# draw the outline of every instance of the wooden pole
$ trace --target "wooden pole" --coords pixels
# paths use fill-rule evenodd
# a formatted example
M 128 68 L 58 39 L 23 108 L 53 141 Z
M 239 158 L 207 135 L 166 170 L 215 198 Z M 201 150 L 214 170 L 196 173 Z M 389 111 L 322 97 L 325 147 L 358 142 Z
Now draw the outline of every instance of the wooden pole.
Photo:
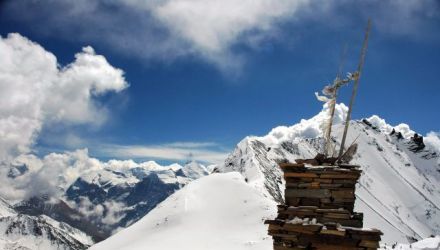
M 335 151 L 336 151 L 332 145 L 331 144 L 331 133 L 333 124 L 333 120 L 335 111 L 335 107 L 337 102 L 337 96 L 339 87 L 340 87 L 344 84 L 344 80 L 340 78 L 342 78 L 342 72 L 347 50 L 347 44 L 345 44 L 341 53 L 341 54 L 337 75 L 335 81 L 336 81 L 334 85 L 335 91 L 334 95 L 333 100 L 331 103 L 330 110 L 330 118 L 328 130 L 326 131 L 324 148 L 325 152 L 325 156 L 327 156 L 334 157 Z
M 357 75 L 355 79 L 354 85 L 351 98 L 349 105 L 349 109 L 347 115 L 342 139 L 338 159 L 340 159 L 343 154 L 347 134 L 349 125 L 351 119 L 351 115 L 354 102 L 357 92 L 360 76 L 361 78 L 361 72 L 364 64 L 367 47 L 368 43 L 369 33 L 371 29 L 371 19 L 369 19 L 368 22 L 366 31 L 363 44 L 361 51 L 360 59 L 357 71 Z

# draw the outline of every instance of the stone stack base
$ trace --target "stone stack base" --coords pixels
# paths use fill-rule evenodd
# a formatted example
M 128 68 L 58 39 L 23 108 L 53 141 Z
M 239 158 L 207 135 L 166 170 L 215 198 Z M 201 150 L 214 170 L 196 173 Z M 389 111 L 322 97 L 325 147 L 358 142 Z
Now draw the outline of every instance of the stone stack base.
M 307 166 L 303 164 L 283 163 L 279 166 L 283 169 L 286 182 L 285 203 L 278 206 L 278 217 L 274 220 L 268 220 L 264 223 L 269 224 L 269 233 L 274 239 L 274 250 L 301 249 L 344 250 L 363 250 L 378 249 L 381 233 L 378 229 L 362 229 L 363 223 L 363 214 L 353 212 L 355 197 L 355 185 L 361 173 L 358 166 L 351 165 L 331 166 Z

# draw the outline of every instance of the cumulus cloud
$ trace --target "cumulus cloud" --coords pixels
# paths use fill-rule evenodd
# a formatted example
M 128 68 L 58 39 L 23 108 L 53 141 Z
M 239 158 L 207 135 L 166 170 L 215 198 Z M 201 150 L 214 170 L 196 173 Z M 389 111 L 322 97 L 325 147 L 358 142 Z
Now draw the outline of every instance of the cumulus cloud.
M 389 125 L 391 124 L 386 123 L 385 119 L 383 119 L 377 115 L 374 115 L 369 118 L 366 119 L 373 125 L 373 126 L 377 128 L 381 131 L 387 134 L 391 133 L 393 129 L 398 132 L 401 132 L 403 137 L 409 139 L 410 137 L 414 136 L 415 132 L 414 131 L 410 129 L 409 125 L 404 123 L 401 123 L 395 126 Z
M 0 196 L 12 200 L 28 198 L 34 196 L 48 195 L 54 197 L 58 197 L 82 174 L 103 168 L 103 163 L 96 159 L 89 157 L 87 148 L 70 152 L 62 153 L 52 153 L 47 155 L 41 159 L 33 155 L 29 155 L 23 154 L 13 160 L 10 165 L 0 165 L 0 181 L 5 184 L 0 189 Z M 29 170 L 14 178 L 8 177 L 11 166 L 25 166 Z
M 73 62 L 65 66 L 60 66 L 54 54 L 47 51 L 42 47 L 17 33 L 13 33 L 5 37 L 0 37 L 0 90 L 0 138 L 0 161 L 9 161 L 20 154 L 29 152 L 32 145 L 43 127 L 47 124 L 61 123 L 66 124 L 90 124 L 99 125 L 107 118 L 106 108 L 98 106 L 94 98 L 109 92 L 118 92 L 129 86 L 124 78 L 123 71 L 110 65 L 104 57 L 96 54 L 92 47 L 84 47 L 82 51 L 76 54 Z
M 324 121 L 328 119 L 329 113 L 328 105 L 326 102 L 323 106 L 323 110 L 313 117 L 309 119 L 303 119 L 298 123 L 290 127 L 286 126 L 280 126 L 275 128 L 265 137 L 261 138 L 265 143 L 269 144 L 273 143 L 277 145 L 284 141 L 292 141 L 296 138 L 314 138 L 322 136 L 322 131 L 321 126 Z M 341 124 L 346 118 L 348 108 L 345 104 L 341 103 L 335 105 L 335 111 L 333 119 L 333 125 Z
M 434 150 L 440 155 L 440 133 L 438 132 L 431 131 L 425 136 L 424 141 L 427 146 Z M 439 161 L 440 163 L 440 158 Z
M 154 1 L 132 0 L 104 1 L 69 0 L 65 1 L 43 0 L 41 1 L 10 1 L 4 4 L 4 14 L 11 18 L 21 20 L 30 25 L 44 25 L 45 29 L 33 29 L 41 34 L 60 38 L 59 34 L 72 39 L 89 42 L 96 41 L 106 44 L 116 51 L 143 59 L 164 61 L 168 62 L 184 56 L 197 56 L 214 64 L 223 70 L 233 70 L 240 67 L 244 61 L 243 55 L 234 50 L 235 45 L 245 45 L 253 49 L 258 49 L 261 41 L 268 39 L 282 39 L 290 35 L 297 36 L 295 32 L 279 32 L 280 26 L 287 22 L 292 24 L 291 28 L 295 30 L 296 25 L 308 25 L 310 21 L 332 28 L 346 30 L 354 21 L 353 16 L 365 18 L 372 17 L 377 29 L 387 35 L 407 35 L 415 38 L 435 33 L 430 28 L 429 21 L 439 17 L 438 11 L 439 5 L 437 0 L 413 0 L 383 1 L 384 0 L 354 1 L 268 0 L 243 0 L 238 2 L 233 0 L 158 0 Z M 350 14 L 341 14 L 342 9 L 350 10 Z M 83 22 L 76 22 L 80 17 Z

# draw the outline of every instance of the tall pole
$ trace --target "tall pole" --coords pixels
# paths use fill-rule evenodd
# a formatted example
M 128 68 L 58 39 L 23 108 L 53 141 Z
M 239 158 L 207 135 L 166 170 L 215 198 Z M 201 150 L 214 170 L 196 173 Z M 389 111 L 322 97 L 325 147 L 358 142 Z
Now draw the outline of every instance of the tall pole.
M 337 90 L 336 88 L 334 97 L 330 102 L 330 118 L 327 131 L 326 130 L 325 141 L 325 145 L 324 149 L 325 151 L 325 155 L 328 156 L 333 157 L 334 153 L 332 150 L 331 139 L 331 131 L 333 123 L 333 119 L 335 111 L 335 108 L 337 96 Z
M 331 144 L 331 133 L 333 124 L 333 120 L 337 98 L 338 90 L 344 83 L 345 80 L 341 78 L 344 63 L 347 50 L 347 44 L 345 44 L 341 53 L 341 54 L 337 75 L 335 80 L 335 84 L 333 85 L 335 89 L 334 91 L 334 95 L 331 102 L 330 103 L 330 119 L 326 133 L 325 138 L 325 142 L 324 147 L 326 157 L 327 156 L 334 157 L 335 151 Z
M 341 145 L 338 158 L 339 159 L 342 157 L 344 150 L 345 143 L 349 125 L 349 123 L 351 119 L 351 115 L 354 102 L 357 92 L 359 81 L 364 63 L 367 49 L 369 35 L 371 28 L 371 19 L 369 19 L 368 22 L 364 39 L 363 46 L 361 50 L 360 60 L 359 63 L 357 71 L 357 75 L 355 78 L 351 99 L 349 104 L 349 108 L 346 119 L 343 136 L 342 138 Z

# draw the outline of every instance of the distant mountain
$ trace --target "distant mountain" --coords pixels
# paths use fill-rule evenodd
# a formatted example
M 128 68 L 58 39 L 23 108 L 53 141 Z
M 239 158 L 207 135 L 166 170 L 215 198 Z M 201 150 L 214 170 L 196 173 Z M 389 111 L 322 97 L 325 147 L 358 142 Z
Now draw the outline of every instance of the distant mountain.
M 88 235 L 90 235 L 95 242 L 98 242 L 108 237 L 107 232 L 101 229 L 99 226 L 92 223 L 89 220 L 85 215 L 71 207 L 65 202 L 63 200 L 46 197 L 33 197 L 25 201 L 20 202 L 14 205 L 14 209 L 19 213 L 34 216 L 46 216 L 52 218 L 53 220 L 65 223 L 84 232 Z
M 18 213 L 5 201 L 0 198 L 0 249 L 9 250 L 53 250 L 63 249 L 68 250 L 82 250 L 87 248 L 94 243 L 91 238 L 81 231 L 72 227 L 65 223 L 58 222 L 46 216 L 31 216 Z
M 96 170 L 83 174 L 67 188 L 65 194 L 61 199 L 34 197 L 16 204 L 14 208 L 21 213 L 34 216 L 45 215 L 59 221 L 64 222 L 85 232 L 97 242 L 107 238 L 115 232 L 130 225 L 140 219 L 166 198 L 191 181 L 209 174 L 205 166 L 195 162 L 189 162 L 183 166 L 176 164 L 169 166 L 161 166 L 154 162 L 149 162 L 138 167 L 117 169 L 109 167 Z

